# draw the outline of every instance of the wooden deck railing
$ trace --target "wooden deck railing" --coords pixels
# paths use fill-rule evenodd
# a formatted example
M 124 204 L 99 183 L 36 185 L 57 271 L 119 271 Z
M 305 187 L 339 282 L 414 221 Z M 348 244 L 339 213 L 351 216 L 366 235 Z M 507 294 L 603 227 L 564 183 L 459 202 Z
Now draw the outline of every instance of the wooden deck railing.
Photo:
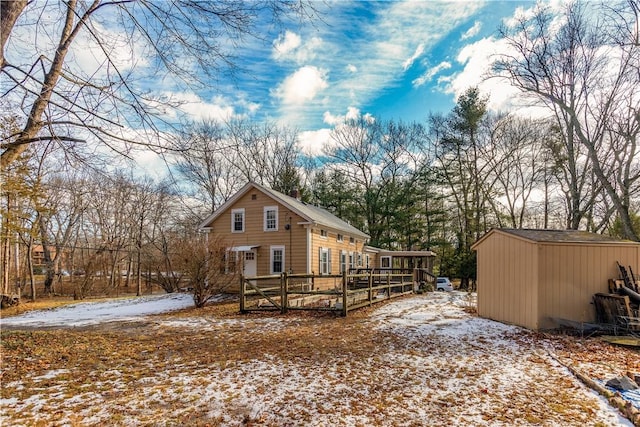
M 242 277 L 240 284 L 240 312 L 245 313 L 250 311 L 277 310 L 284 314 L 289 310 L 303 310 L 336 311 L 345 316 L 352 310 L 413 292 L 421 282 L 423 275 L 418 269 L 410 270 L 377 270 L 369 269 L 337 275 L 292 274 L 250 277 Z

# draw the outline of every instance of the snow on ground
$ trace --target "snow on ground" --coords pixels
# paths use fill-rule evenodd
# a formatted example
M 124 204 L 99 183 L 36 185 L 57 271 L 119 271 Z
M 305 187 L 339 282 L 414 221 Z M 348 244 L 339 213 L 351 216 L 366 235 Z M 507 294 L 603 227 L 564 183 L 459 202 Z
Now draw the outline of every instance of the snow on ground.
M 557 363 L 523 329 L 471 316 L 463 310 L 474 303 L 466 293 L 455 292 L 418 295 L 389 302 L 360 319 L 319 319 L 290 316 L 225 318 L 205 317 L 153 317 L 153 328 L 174 336 L 188 335 L 194 347 L 179 355 L 150 357 L 133 368 L 121 363 L 95 370 L 91 384 L 72 384 L 74 375 L 63 367 L 29 378 L 37 387 L 26 388 L 22 379 L 2 386 L 14 389 L 22 398 L 4 396 L 0 400 L 1 420 L 13 425 L 33 425 L 47 421 L 40 408 L 56 407 L 57 425 L 123 425 L 208 424 L 226 426 L 256 425 L 265 426 L 382 426 L 411 425 L 508 426 L 515 425 L 580 426 L 584 425 L 629 426 L 633 425 Z M 79 321 L 97 320 L 96 313 L 105 312 L 99 319 L 115 320 L 105 313 L 127 312 L 118 319 L 131 319 L 134 311 L 142 315 L 188 306 L 187 295 L 148 299 L 135 309 L 119 301 L 110 306 L 92 305 L 43 320 L 44 313 L 30 315 L 42 325 L 77 325 Z M 236 354 L 251 351 L 241 343 L 261 343 L 255 332 L 273 333 L 273 342 L 239 359 Z M 207 357 L 189 359 L 188 354 L 208 349 L 213 353 L 217 339 L 226 349 L 210 361 Z M 337 335 L 323 336 L 308 347 L 296 340 L 306 336 L 309 341 L 334 329 Z M 364 347 L 359 350 L 353 337 L 347 337 L 352 327 Z M 297 338 L 293 329 L 312 332 Z M 36 325 L 23 318 L 21 325 Z M 293 346 L 297 353 L 287 352 Z
M 32 311 L 16 316 L 0 319 L 0 326 L 25 327 L 70 327 L 91 325 L 114 321 L 134 320 L 144 316 L 177 310 L 193 306 L 194 302 L 192 295 L 181 293 L 118 299 L 108 301 L 79 303 L 60 307 L 53 309 Z

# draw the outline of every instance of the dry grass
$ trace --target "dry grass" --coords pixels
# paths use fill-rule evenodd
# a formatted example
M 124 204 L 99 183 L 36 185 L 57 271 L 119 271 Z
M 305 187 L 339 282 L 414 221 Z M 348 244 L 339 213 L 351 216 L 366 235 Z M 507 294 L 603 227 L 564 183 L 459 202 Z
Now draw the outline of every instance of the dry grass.
M 391 329 L 377 328 L 371 318 L 377 307 L 359 310 L 346 319 L 327 314 L 293 312 L 285 315 L 270 313 L 239 315 L 237 303 L 225 303 L 198 309 L 188 309 L 139 322 L 115 323 L 85 328 L 2 332 L 1 398 L 15 405 L 3 405 L 3 424 L 22 425 L 329 425 L 599 425 L 609 424 L 597 418 L 594 400 L 580 388 L 579 384 L 552 364 L 541 349 L 550 348 L 562 358 L 587 359 L 594 368 L 609 361 L 608 368 L 640 371 L 638 353 L 595 341 L 518 332 L 501 337 L 511 344 L 496 351 L 494 335 L 450 338 L 436 334 L 412 336 L 399 335 Z M 494 374 L 509 367 L 510 372 Z M 504 382 L 502 376 L 514 379 Z

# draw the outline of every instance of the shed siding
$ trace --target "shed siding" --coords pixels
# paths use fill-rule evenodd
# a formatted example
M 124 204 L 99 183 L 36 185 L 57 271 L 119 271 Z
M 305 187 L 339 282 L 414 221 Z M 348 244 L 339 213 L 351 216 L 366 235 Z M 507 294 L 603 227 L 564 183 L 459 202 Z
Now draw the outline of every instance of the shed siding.
M 537 321 L 537 294 L 535 286 L 537 279 L 537 255 L 536 245 L 520 239 L 516 239 L 502 234 L 497 234 L 483 243 L 482 249 L 478 251 L 478 312 L 480 316 L 508 323 L 513 323 L 535 329 Z
M 550 328 L 558 326 L 552 318 L 558 318 L 581 322 L 595 322 L 595 310 L 592 303 L 592 295 L 599 292 L 608 292 L 608 279 L 618 277 L 617 261 L 626 266 L 630 265 L 635 266 L 640 265 L 640 247 L 625 245 L 591 245 L 583 244 L 540 244 L 541 254 L 539 268 L 540 274 L 539 291 L 539 328 Z
M 537 241 L 495 229 L 478 242 L 475 248 L 478 259 L 478 312 L 481 316 L 534 329 L 554 328 L 560 325 L 552 319 L 562 319 L 578 322 L 595 322 L 595 311 L 592 301 L 593 293 L 608 292 L 608 280 L 620 277 L 616 262 L 640 270 L 640 244 L 620 241 L 591 241 L 569 242 L 546 240 Z

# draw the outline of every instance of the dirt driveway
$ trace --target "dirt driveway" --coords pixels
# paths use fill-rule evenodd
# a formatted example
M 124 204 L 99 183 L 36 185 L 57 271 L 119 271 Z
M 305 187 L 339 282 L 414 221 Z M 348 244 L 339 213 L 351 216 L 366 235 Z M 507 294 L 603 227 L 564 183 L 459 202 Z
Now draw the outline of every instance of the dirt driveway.
M 411 296 L 357 312 L 347 318 L 307 313 L 237 315 L 237 304 L 218 305 L 199 310 L 191 309 L 124 322 L 78 328 L 2 332 L 1 425 L 90 425 L 359 426 L 475 426 L 514 425 L 577 426 L 632 425 L 553 358 L 576 363 L 595 378 L 631 371 L 640 372 L 640 358 L 637 352 L 613 347 L 596 340 L 544 336 L 469 315 L 466 309 L 473 304 L 465 293 L 452 292 Z

